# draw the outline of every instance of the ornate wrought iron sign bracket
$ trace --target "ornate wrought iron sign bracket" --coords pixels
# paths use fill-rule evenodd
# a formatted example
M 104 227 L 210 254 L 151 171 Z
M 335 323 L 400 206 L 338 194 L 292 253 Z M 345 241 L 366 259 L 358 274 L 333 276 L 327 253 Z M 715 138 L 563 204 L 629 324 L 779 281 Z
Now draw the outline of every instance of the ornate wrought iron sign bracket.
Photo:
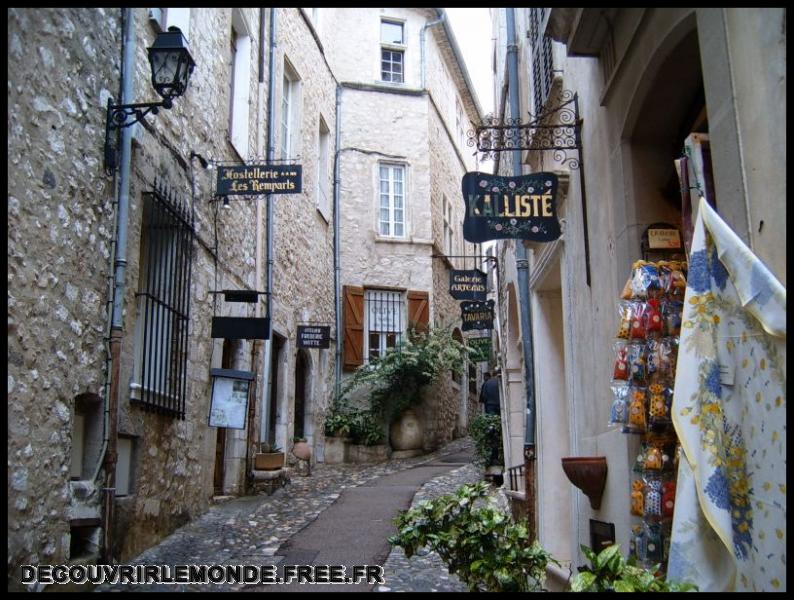
M 578 94 L 563 89 L 557 97 L 558 103 L 532 119 L 527 123 L 521 123 L 520 119 L 500 118 L 493 115 L 486 116 L 483 124 L 468 132 L 467 146 L 475 146 L 485 159 L 495 159 L 497 153 L 518 150 L 527 150 L 531 152 L 553 151 L 553 158 L 571 169 L 579 169 L 581 162 L 581 122 L 578 109 Z
M 486 116 L 483 124 L 468 132 L 467 146 L 476 147 L 482 158 L 495 160 L 499 152 L 520 151 L 538 152 L 551 151 L 555 161 L 572 170 L 578 170 L 582 203 L 585 250 L 586 285 L 591 284 L 585 181 L 583 166 L 583 152 L 581 134 L 582 119 L 579 114 L 578 94 L 568 90 L 561 90 L 557 95 L 555 105 L 532 117 L 528 123 L 521 123 L 519 119 L 499 118 L 493 115 Z

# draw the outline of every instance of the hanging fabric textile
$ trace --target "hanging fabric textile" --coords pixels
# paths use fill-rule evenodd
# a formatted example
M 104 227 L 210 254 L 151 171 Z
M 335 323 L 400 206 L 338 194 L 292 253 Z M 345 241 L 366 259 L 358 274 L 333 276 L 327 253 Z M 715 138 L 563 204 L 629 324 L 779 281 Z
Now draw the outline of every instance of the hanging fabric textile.
M 786 591 L 786 432 L 785 381 L 786 325 L 785 289 L 703 198 L 701 197 L 691 249 L 672 412 L 675 429 L 682 446 L 667 576 L 671 579 L 695 582 L 701 591 Z

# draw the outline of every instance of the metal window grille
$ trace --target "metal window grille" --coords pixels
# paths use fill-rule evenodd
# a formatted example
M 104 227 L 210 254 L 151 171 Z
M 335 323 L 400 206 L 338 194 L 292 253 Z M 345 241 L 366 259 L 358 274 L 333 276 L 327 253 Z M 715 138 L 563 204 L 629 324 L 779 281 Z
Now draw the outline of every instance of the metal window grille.
M 545 17 L 545 8 L 530 8 L 529 16 L 530 26 L 530 37 L 532 53 L 533 93 L 535 115 L 540 114 L 550 92 L 553 79 L 552 47 L 550 37 L 543 35 L 541 28 Z
M 403 74 L 404 52 L 394 50 L 382 49 L 382 81 L 404 83 Z
M 139 303 L 140 352 L 138 356 L 139 368 L 140 398 L 132 400 L 144 409 L 185 419 L 186 375 L 190 310 L 190 288 L 194 226 L 193 217 L 188 206 L 162 185 L 156 182 L 153 191 L 144 194 L 144 213 L 142 245 L 141 290 L 137 295 Z
M 365 306 L 367 341 L 366 355 L 367 361 L 383 356 L 388 349 L 398 347 L 405 331 L 405 320 L 404 315 L 405 305 L 402 294 L 398 292 L 379 290 L 365 290 Z

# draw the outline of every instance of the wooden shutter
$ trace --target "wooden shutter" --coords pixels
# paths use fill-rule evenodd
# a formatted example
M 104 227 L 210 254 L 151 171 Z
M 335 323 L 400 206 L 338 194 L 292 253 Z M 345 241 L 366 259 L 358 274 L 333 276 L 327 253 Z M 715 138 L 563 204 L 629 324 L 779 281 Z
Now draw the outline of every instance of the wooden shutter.
M 413 291 L 408 291 L 407 295 L 408 311 L 408 321 L 409 329 L 413 328 L 419 331 L 427 331 L 429 322 L 429 295 L 427 292 Z
M 352 286 L 343 286 L 343 325 L 344 329 L 343 348 L 343 369 L 349 371 L 363 365 L 364 319 L 364 287 Z

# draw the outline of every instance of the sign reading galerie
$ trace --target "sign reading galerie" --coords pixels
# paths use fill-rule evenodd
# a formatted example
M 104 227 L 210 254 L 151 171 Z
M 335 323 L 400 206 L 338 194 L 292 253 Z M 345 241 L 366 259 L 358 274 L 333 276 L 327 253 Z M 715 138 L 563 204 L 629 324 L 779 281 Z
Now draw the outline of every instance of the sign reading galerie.
M 297 332 L 298 340 L 298 347 L 303 348 L 321 348 L 325 349 L 329 348 L 330 342 L 330 326 L 298 326 Z
M 494 314 L 493 310 L 494 302 L 492 299 L 484 302 L 474 301 L 465 301 L 461 302 L 462 331 L 489 329 L 493 329 L 493 320 Z
M 562 234 L 556 212 L 556 202 L 558 179 L 554 173 L 544 172 L 515 177 L 505 177 L 479 172 L 465 173 L 462 182 L 462 190 L 466 208 L 463 229 L 464 238 L 469 242 L 478 243 L 490 240 L 506 238 L 548 242 L 556 240 Z
M 272 194 L 293 194 L 302 192 L 302 165 L 219 165 L 217 171 L 217 178 L 216 195 L 249 195 Z
M 486 274 L 481 271 L 476 269 L 472 270 L 452 270 L 450 273 L 450 287 L 449 292 L 454 299 L 459 300 L 485 300 L 487 292 L 486 285 Z

